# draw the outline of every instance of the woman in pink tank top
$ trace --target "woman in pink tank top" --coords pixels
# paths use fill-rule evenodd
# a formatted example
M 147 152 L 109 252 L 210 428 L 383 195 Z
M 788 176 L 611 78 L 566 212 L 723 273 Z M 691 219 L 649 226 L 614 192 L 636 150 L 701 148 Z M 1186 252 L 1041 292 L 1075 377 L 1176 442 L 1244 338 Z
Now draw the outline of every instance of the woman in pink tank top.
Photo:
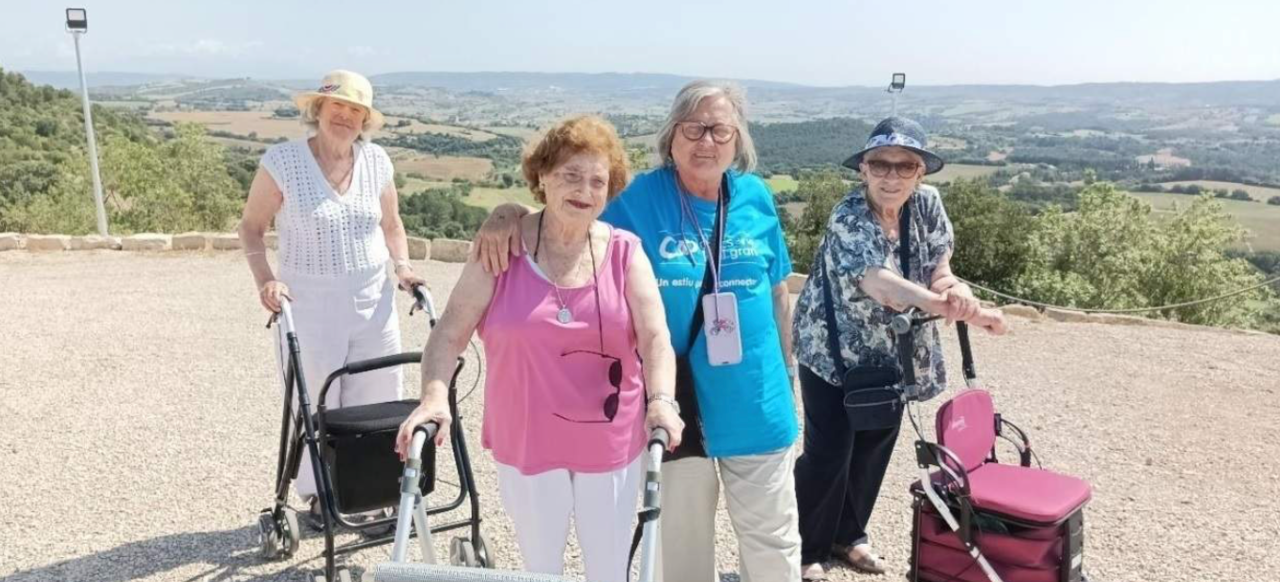
M 607 202 L 622 190 L 628 179 L 627 156 L 612 126 L 596 116 L 582 116 L 557 124 L 525 157 L 522 169 L 536 198 L 546 209 L 523 217 L 524 253 L 500 276 L 489 275 L 475 260 L 467 264 L 424 351 L 422 403 L 402 426 L 396 446 L 403 456 L 414 427 L 430 420 L 441 424 L 437 445 L 448 439 L 447 382 L 455 360 L 474 331 L 484 342 L 487 365 L 482 442 L 497 462 L 502 503 L 513 522 L 526 571 L 561 574 L 570 518 L 574 521 L 588 579 L 597 582 L 625 582 L 632 521 L 639 493 L 642 453 L 648 428 L 663 427 L 672 435 L 671 446 L 678 444 L 682 428 L 674 398 L 674 357 L 653 269 L 634 234 L 596 222 Z

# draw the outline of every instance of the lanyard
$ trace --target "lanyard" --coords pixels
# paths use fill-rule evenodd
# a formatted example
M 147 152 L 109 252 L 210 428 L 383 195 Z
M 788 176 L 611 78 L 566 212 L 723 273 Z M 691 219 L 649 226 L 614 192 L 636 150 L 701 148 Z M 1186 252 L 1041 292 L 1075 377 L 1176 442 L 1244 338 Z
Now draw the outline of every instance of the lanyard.
M 695 212 L 687 198 L 689 195 L 677 186 L 677 191 L 680 197 L 682 210 L 692 223 L 707 257 L 707 268 L 711 271 L 713 278 L 714 293 L 720 293 L 720 272 L 722 264 L 726 216 L 723 191 L 722 187 L 717 200 L 716 224 L 717 232 L 712 234 L 716 237 L 718 243 L 714 249 L 716 256 L 712 257 L 713 250 L 701 227 Z

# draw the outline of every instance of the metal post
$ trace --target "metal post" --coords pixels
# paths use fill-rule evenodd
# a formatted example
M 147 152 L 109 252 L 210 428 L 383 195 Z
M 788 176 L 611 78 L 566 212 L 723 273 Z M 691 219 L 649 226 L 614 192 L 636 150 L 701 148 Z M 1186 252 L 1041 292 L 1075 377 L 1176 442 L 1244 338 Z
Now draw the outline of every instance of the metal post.
M 891 116 L 896 118 L 897 114 L 898 92 L 891 92 L 891 101 L 892 105 Z
M 80 39 L 83 31 L 71 31 L 74 41 L 81 88 L 84 117 L 88 146 L 88 150 L 92 174 L 98 233 L 104 237 L 109 236 L 96 148 L 96 142 L 91 115 L 91 107 L 87 89 L 87 84 L 81 58 Z

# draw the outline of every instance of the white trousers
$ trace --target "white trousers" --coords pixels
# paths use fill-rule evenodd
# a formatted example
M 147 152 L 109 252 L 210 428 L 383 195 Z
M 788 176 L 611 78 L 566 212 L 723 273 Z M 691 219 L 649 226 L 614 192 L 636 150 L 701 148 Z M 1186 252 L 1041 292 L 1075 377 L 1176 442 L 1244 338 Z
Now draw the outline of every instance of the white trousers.
M 638 502 L 644 457 L 640 456 L 626 467 L 605 473 L 582 473 L 559 469 L 526 476 L 510 465 L 497 464 L 498 483 L 503 507 L 513 523 L 525 571 L 562 575 L 570 520 L 572 516 L 583 557 L 586 579 L 590 582 L 626 582 L 629 550 Z
M 393 354 L 402 350 L 394 297 L 395 288 L 384 269 L 337 278 L 326 278 L 286 275 L 282 277 L 294 299 L 291 305 L 301 356 L 302 369 L 313 412 L 319 404 L 320 393 L 329 374 L 350 362 Z M 402 371 L 398 366 L 345 377 L 335 381 L 326 395 L 326 405 L 330 409 L 402 399 Z M 298 495 L 305 500 L 315 495 L 317 491 L 310 454 L 308 449 L 302 458 L 295 484 Z M 288 356 L 282 332 L 278 336 L 280 355 Z M 295 410 L 299 400 L 294 393 Z
M 715 553 L 715 520 L 720 486 L 723 482 L 729 516 L 738 541 L 740 579 L 744 582 L 800 582 L 800 541 L 793 468 L 795 459 L 793 447 L 773 453 L 727 457 L 714 459 L 690 457 L 662 464 L 662 509 L 659 525 L 661 536 L 658 570 L 664 582 L 719 582 Z

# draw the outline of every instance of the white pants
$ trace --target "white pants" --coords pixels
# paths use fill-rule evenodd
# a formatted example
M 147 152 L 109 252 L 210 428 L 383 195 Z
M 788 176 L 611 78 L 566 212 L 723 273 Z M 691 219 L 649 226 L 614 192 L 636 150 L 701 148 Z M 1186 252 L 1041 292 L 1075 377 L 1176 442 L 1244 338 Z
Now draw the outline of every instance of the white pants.
M 720 482 L 724 486 L 729 516 L 738 540 L 740 579 L 744 582 L 800 582 L 800 541 L 793 468 L 796 453 L 790 448 L 772 453 L 727 457 L 714 459 L 690 457 L 662 464 L 662 509 L 659 527 L 661 538 L 658 569 L 664 582 L 719 582 L 715 553 L 715 521 Z
M 497 473 L 503 507 L 513 523 L 525 571 L 562 575 L 570 519 L 572 515 L 583 557 L 587 581 L 593 582 L 626 582 L 627 577 L 629 550 L 637 508 L 644 456 L 640 456 L 626 467 L 607 473 L 581 473 L 558 469 L 532 475 L 523 475 L 513 467 L 499 463 Z
M 326 278 L 284 275 L 283 280 L 289 287 L 293 301 L 291 305 L 301 356 L 302 369 L 313 412 L 319 404 L 320 393 L 329 374 L 350 362 L 399 353 L 401 344 L 394 298 L 394 287 L 384 269 L 337 278 Z M 399 366 L 344 377 L 334 382 L 326 396 L 326 405 L 330 409 L 395 400 L 402 398 L 402 372 Z M 309 450 L 302 457 L 295 485 L 298 495 L 304 499 L 314 496 L 317 490 Z M 287 347 L 280 343 L 280 353 L 287 357 Z M 294 394 L 294 407 L 298 406 L 298 397 Z

